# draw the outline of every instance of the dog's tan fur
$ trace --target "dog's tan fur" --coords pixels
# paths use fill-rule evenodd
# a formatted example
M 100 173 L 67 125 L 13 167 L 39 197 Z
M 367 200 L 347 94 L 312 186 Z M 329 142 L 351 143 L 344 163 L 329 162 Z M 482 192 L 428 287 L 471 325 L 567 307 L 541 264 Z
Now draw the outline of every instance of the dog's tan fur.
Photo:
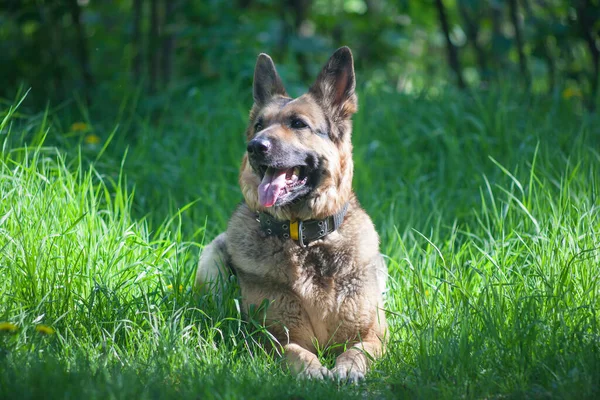
M 333 55 L 308 93 L 290 101 L 269 57 L 260 54 L 255 72 L 254 93 L 255 103 L 250 113 L 250 122 L 246 132 L 248 142 L 256 136 L 254 125 L 260 116 L 266 127 L 260 131 L 261 137 L 275 138 L 300 151 L 318 153 L 323 172 L 316 187 L 299 201 L 279 206 L 263 207 L 258 198 L 257 188 L 261 181 L 245 154 L 242 160 L 239 181 L 246 202 L 233 213 L 227 230 L 204 249 L 197 272 L 197 285 L 205 288 L 213 285 L 219 276 L 227 275 L 229 266 L 237 273 L 245 311 L 268 300 L 266 323 L 269 330 L 283 346 L 285 360 L 291 371 L 301 376 L 318 378 L 333 377 L 355 381 L 364 377 L 371 359 L 381 356 L 386 333 L 386 321 L 382 306 L 387 271 L 379 250 L 379 238 L 369 217 L 358 203 L 351 189 L 353 170 L 350 118 L 357 108 L 352 57 L 348 48 L 341 48 Z M 347 202 L 349 206 L 343 223 L 338 229 L 322 239 L 311 242 L 305 249 L 293 240 L 265 235 L 256 219 L 256 211 L 266 212 L 281 220 L 323 219 L 339 212 Z M 332 371 L 322 366 L 316 355 L 317 348 L 327 348 L 337 344 L 347 344 L 347 350 L 340 354 Z M 326 129 L 328 135 L 318 135 L 307 129 L 296 131 L 285 122 L 293 115 L 300 116 L 315 130 Z

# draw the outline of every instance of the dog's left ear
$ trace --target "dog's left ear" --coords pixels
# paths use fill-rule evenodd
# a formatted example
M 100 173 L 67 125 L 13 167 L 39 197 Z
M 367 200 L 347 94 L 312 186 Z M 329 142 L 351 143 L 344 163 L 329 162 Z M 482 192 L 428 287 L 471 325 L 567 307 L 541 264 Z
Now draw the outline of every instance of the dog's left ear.
M 315 96 L 327 108 L 338 117 L 345 119 L 350 118 L 352 114 L 357 111 L 357 98 L 355 92 L 355 78 L 352 53 L 348 47 L 344 46 L 337 50 L 331 57 L 320 73 L 316 81 L 310 89 L 309 92 Z

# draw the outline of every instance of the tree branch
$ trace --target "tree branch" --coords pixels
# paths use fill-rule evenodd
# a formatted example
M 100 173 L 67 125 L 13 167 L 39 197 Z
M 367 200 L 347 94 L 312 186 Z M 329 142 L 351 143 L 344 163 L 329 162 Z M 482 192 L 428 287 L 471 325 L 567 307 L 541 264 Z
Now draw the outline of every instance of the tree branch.
M 466 86 L 463 78 L 460 63 L 458 56 L 458 52 L 456 46 L 451 42 L 448 22 L 445 8 L 443 4 L 442 0 L 436 0 L 436 5 L 438 12 L 439 20 L 446 40 L 448 59 L 449 64 L 454 71 L 456 76 L 458 87 L 463 90 Z

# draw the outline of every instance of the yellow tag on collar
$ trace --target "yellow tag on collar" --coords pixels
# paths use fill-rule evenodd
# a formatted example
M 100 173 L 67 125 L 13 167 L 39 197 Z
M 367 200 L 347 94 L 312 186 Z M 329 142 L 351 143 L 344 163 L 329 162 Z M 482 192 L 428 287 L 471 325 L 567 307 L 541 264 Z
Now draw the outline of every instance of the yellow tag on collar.
M 291 221 L 289 226 L 290 232 L 290 238 L 294 240 L 298 240 L 299 238 L 298 222 L 297 220 L 295 221 Z

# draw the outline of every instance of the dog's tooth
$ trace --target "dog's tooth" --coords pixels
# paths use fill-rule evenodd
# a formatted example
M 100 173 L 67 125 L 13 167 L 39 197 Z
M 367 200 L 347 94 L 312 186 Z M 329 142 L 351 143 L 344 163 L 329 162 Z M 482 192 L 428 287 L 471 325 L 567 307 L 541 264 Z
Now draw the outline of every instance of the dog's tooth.
M 295 177 L 299 176 L 300 172 L 300 167 L 296 166 L 298 167 L 295 167 L 293 172 L 294 176 L 297 176 Z

